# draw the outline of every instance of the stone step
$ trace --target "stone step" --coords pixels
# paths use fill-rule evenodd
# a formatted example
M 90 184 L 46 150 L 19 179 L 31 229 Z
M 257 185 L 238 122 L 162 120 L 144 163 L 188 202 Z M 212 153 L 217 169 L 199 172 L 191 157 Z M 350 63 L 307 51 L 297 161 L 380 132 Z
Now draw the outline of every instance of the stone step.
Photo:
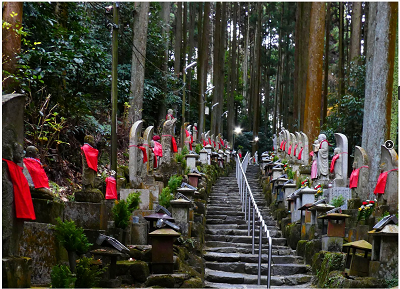
M 232 262 L 253 263 L 258 263 L 259 254 L 230 253 L 210 252 L 206 252 L 203 257 L 206 261 L 213 262 Z M 275 267 L 275 264 L 298 264 L 302 259 L 297 256 L 293 255 L 281 256 L 283 255 L 271 255 L 272 261 Z M 268 263 L 268 254 L 261 254 L 262 263 Z M 218 268 L 214 270 L 219 270 Z M 224 271 L 226 270 L 221 270 Z
M 228 242 L 237 243 L 252 244 L 252 236 L 234 236 L 226 235 L 228 236 L 222 235 L 206 235 L 205 238 L 206 243 L 216 241 L 221 242 L 225 242 L 230 243 Z M 273 237 L 272 240 L 272 244 L 275 245 L 286 245 L 286 239 L 277 237 L 277 238 Z M 268 246 L 268 240 L 265 236 L 262 239 L 263 244 L 265 244 L 265 246 Z M 258 236 L 255 239 L 255 244 L 258 244 L 259 240 Z
M 207 252 L 228 253 L 235 253 L 252 254 L 252 249 L 250 245 L 248 248 L 236 247 L 206 247 L 204 250 Z M 296 251 L 291 249 L 286 246 L 279 246 L 273 245 L 272 248 L 272 254 L 275 255 L 285 256 L 288 255 L 294 255 Z M 259 250 L 258 249 L 258 244 L 255 244 L 255 248 L 254 252 L 258 255 Z M 263 254 L 268 254 L 268 248 L 264 248 L 261 250 Z M 303 259 L 301 257 L 297 256 L 299 259 Z
M 205 234 L 208 235 L 228 235 L 233 236 L 231 235 L 238 236 L 248 236 L 248 230 L 246 229 L 206 229 Z M 273 237 L 281 237 L 282 235 L 281 231 L 277 228 L 272 229 L 271 227 L 270 232 L 270 236 Z M 255 229 L 255 236 L 259 236 L 259 230 Z M 250 234 L 252 237 L 252 231 L 250 228 Z
M 206 229 L 214 230 L 221 229 L 233 229 L 246 230 L 248 229 L 248 225 L 246 224 L 239 224 L 241 225 L 235 224 L 207 224 L 206 227 Z M 278 227 L 274 225 L 275 226 L 268 226 L 268 229 L 271 230 L 279 230 L 279 228 Z
M 219 271 L 241 273 L 253 275 L 258 275 L 258 263 L 231 262 L 206 262 L 206 268 L 213 270 Z M 307 265 L 297 264 L 277 264 L 273 263 L 271 270 L 271 274 L 274 276 L 280 275 L 284 276 L 298 274 L 306 274 L 308 271 Z M 267 261 L 261 263 L 261 274 L 265 276 L 268 274 L 268 268 Z
M 206 281 L 204 283 L 204 288 L 212 288 L 231 289 L 265 289 L 266 285 L 241 284 L 215 283 Z M 296 279 L 301 280 L 299 281 L 303 280 L 302 277 L 297 277 L 293 278 L 289 277 L 285 277 L 285 279 L 289 282 L 288 284 L 284 283 L 280 286 L 271 286 L 271 289 L 278 288 L 289 287 L 293 287 L 294 286 L 297 288 L 311 288 L 312 286 L 311 282 L 301 283 L 292 284 L 289 286 L 289 283 L 294 282 L 292 281 L 296 282 Z M 311 276 L 305 275 L 304 274 L 304 278 L 311 280 Z
M 218 285 L 221 283 L 234 284 L 258 284 L 258 276 L 249 274 L 237 273 L 233 273 L 221 271 L 213 270 L 206 268 L 205 271 L 205 280 L 214 283 L 218 283 L 216 288 L 222 288 Z M 287 276 L 271 276 L 271 286 L 280 286 L 285 285 L 289 286 L 311 282 L 312 275 L 298 274 L 295 275 Z M 267 285 L 267 276 L 261 276 L 261 285 Z
M 231 247 L 236 248 L 252 248 L 252 244 L 250 243 L 236 243 L 224 241 L 206 241 L 205 245 L 208 247 L 214 248 L 215 247 Z M 288 248 L 290 248 L 286 246 L 286 242 L 285 244 L 282 244 L 282 242 L 275 241 L 274 243 L 274 237 L 272 240 L 272 245 L 273 250 L 277 246 Z M 265 243 L 262 244 L 263 250 L 268 248 L 268 244 L 267 243 L 263 244 Z M 255 248 L 258 248 L 258 244 L 255 244 Z
M 245 217 L 245 213 L 240 211 L 226 211 L 222 210 L 216 211 L 207 209 L 206 216 L 207 217 L 213 219 L 220 218 L 224 218 L 228 216 L 232 216 L 244 219 Z M 264 221 L 274 221 L 273 217 L 266 211 L 260 210 L 261 214 L 263 217 Z M 251 212 L 251 222 L 253 214 L 251 210 Z M 258 221 L 257 216 L 256 217 L 256 221 Z
M 208 219 L 206 220 L 206 224 L 247 224 L 246 220 L 243 219 L 245 218 L 238 218 L 234 216 L 226 216 L 226 218 L 218 218 Z M 276 225 L 276 221 L 268 220 L 264 220 L 265 224 L 268 226 L 274 226 Z M 255 221 L 256 225 L 258 225 L 258 221 Z M 212 216 L 215 217 L 217 216 Z

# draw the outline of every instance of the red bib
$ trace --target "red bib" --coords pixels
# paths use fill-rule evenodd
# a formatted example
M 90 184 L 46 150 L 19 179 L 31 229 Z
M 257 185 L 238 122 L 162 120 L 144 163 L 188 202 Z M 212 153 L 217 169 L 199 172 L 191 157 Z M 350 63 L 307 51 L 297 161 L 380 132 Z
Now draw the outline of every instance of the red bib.
M 171 136 L 171 137 L 173 152 L 176 153 L 178 152 L 176 141 L 174 136 Z
M 108 177 L 105 179 L 106 183 L 106 192 L 105 199 L 117 199 L 117 184 L 115 178 L 111 177 Z
M 336 160 L 339 158 L 339 154 L 337 154 L 333 156 L 330 168 L 330 172 L 333 173 Z
M 24 158 L 24 160 L 23 161 L 33 181 L 35 188 L 49 188 L 49 183 L 48 178 L 40 162 L 40 160 L 31 158 Z
M 143 146 L 139 146 L 138 148 L 142 151 L 143 155 L 143 163 L 146 163 L 148 160 L 147 155 L 147 151 L 145 147 Z
M 9 160 L 1 159 L 7 163 L 11 180 L 13 184 L 14 198 L 15 207 L 16 213 L 16 218 L 30 220 L 35 220 L 36 218 L 33 205 L 31 196 L 28 182 L 26 178 L 23 173 L 23 169 L 15 163 Z
M 298 144 L 296 144 L 294 148 L 294 156 L 296 156 L 296 152 Z
M 352 171 L 349 182 L 349 188 L 357 188 L 358 184 L 359 174 L 361 168 L 368 168 L 368 166 L 363 166 L 361 167 L 356 169 Z
M 280 145 L 280 149 L 282 150 L 284 142 L 283 140 Z
M 288 149 L 288 153 L 290 156 L 291 153 L 292 145 L 290 145 Z
M 386 188 L 387 177 L 389 172 L 398 170 L 399 169 L 395 169 L 388 171 L 380 174 L 378 179 L 377 184 L 374 190 L 374 194 L 384 194 L 385 186 Z
M 163 156 L 162 151 L 162 145 L 158 142 L 157 143 L 155 140 L 154 145 L 153 151 L 155 155 L 156 156 L 162 157 Z
M 286 143 L 287 143 L 286 140 L 283 144 L 283 149 L 281 149 L 285 151 Z
M 207 144 L 207 143 L 204 139 L 203 141 L 203 146 L 204 148 Z
M 223 146 L 225 146 L 224 143 L 224 142 L 221 138 L 220 141 Z
M 84 154 L 86 158 L 87 163 L 89 167 L 90 168 L 97 172 L 97 168 L 98 160 L 97 161 L 98 154 L 98 150 L 94 148 L 87 144 L 84 144 L 81 148 L 81 150 Z
M 302 158 L 303 146 L 300 151 L 298 156 L 298 160 L 301 160 Z

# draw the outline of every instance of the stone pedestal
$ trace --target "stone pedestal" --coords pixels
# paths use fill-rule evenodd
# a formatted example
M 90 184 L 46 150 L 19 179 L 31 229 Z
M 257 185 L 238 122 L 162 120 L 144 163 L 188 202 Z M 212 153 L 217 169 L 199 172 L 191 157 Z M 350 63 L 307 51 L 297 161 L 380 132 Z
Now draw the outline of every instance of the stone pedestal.
M 272 171 L 272 179 L 276 179 L 277 178 L 283 174 L 283 169 L 279 168 L 273 168 Z
M 343 239 L 342 237 L 338 237 L 322 236 L 322 250 L 324 251 L 337 252 L 341 252 L 342 250 L 343 243 Z
M 32 259 L 25 257 L 2 257 L 2 288 L 31 288 L 32 263 Z
M 185 156 L 187 163 L 187 168 L 191 169 L 195 169 L 196 167 L 196 160 L 199 159 L 199 155 L 195 154 L 188 154 Z
M 288 204 L 287 197 L 293 193 L 296 189 L 296 184 L 285 184 L 287 185 L 283 185 L 284 195 L 284 199 L 285 207 L 288 207 Z
M 323 225 L 322 232 L 324 235 L 322 238 L 322 249 L 328 251 L 341 252 L 343 244 L 343 239 L 345 235 L 345 219 L 350 217 L 349 215 L 337 213 L 332 213 L 319 217 L 319 219 L 323 220 Z M 327 225 L 325 222 L 327 219 Z
M 181 193 L 185 196 L 189 198 L 191 200 L 195 199 L 194 198 L 194 196 L 195 190 L 191 189 L 187 187 L 183 187 L 185 188 L 181 188 L 177 189 L 177 192 Z
M 173 263 L 173 245 L 174 239 L 180 236 L 180 234 L 173 230 L 164 228 L 155 231 L 149 234 L 152 240 L 152 272 L 156 274 L 164 273 L 171 274 L 173 273 L 174 264 Z
M 293 223 L 297 222 L 301 220 L 301 212 L 302 211 L 298 210 L 301 206 L 301 199 L 300 195 L 296 195 L 292 198 L 294 198 L 293 204 L 292 219 L 292 223 Z
M 212 146 L 209 144 L 207 144 L 204 149 L 206 150 L 208 155 L 207 158 L 207 164 L 210 165 L 211 163 L 211 162 Z
M 207 151 L 203 148 L 200 152 L 199 155 L 200 153 L 200 161 L 203 165 L 208 164 L 208 155 Z
M 140 222 L 136 223 L 131 223 L 131 242 L 129 243 L 136 245 L 147 245 L 148 241 L 147 237 L 148 233 L 147 222 Z
M 170 202 L 172 209 L 172 215 L 175 219 L 175 223 L 181 228 L 181 231 L 184 236 L 190 237 L 189 222 L 189 209 L 191 206 L 191 202 L 183 199 L 176 199 L 178 200 L 173 200 Z

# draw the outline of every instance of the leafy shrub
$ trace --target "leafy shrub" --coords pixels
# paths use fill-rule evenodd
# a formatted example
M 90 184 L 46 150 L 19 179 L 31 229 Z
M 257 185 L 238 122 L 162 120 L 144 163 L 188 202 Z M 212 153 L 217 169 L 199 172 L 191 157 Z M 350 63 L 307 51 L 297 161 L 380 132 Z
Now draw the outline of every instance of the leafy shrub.
M 174 176 L 171 176 L 168 182 L 168 186 L 173 194 L 176 193 L 177 190 L 182 183 L 182 176 L 172 175 Z
M 195 147 L 195 151 L 198 155 L 203 148 L 203 145 L 201 144 L 197 144 Z
M 331 206 L 332 204 L 335 208 L 340 207 L 345 203 L 345 201 L 342 195 L 339 195 L 339 196 L 332 199 L 331 204 Z
M 79 227 L 76 227 L 74 221 L 68 221 L 62 222 L 60 218 L 56 218 L 57 223 L 55 227 L 56 233 L 57 238 L 65 248 L 68 251 L 76 251 L 78 255 L 86 253 L 89 249 L 92 244 L 88 242 L 88 240 L 84 232 L 83 228 Z
M 74 283 L 76 280 L 76 278 L 72 276 L 71 272 L 68 266 L 66 265 L 58 264 L 52 268 L 51 275 L 51 287 L 54 288 L 74 288 Z
M 171 191 L 170 187 L 164 187 L 160 195 L 159 196 L 159 204 L 164 207 L 167 208 L 170 206 L 170 201 L 173 200 L 174 196 L 172 192 Z
M 139 192 L 133 192 L 135 193 L 130 193 L 127 198 L 127 203 L 129 212 L 132 213 L 133 211 L 138 209 L 141 202 L 140 197 L 141 193 Z
M 124 200 L 119 200 L 121 201 L 115 201 L 115 205 L 112 209 L 113 218 L 115 223 L 115 227 L 123 229 L 125 229 L 128 225 L 131 213 L 130 212 L 128 207 L 128 203 Z
M 181 162 L 185 161 L 184 155 L 180 153 L 177 153 L 175 156 L 175 160 L 179 163 L 183 163 Z
M 279 161 L 279 157 L 278 156 L 274 156 L 273 158 L 273 162 L 277 161 L 278 159 Z
M 77 277 L 75 285 L 76 288 L 90 288 L 97 287 L 99 282 L 99 277 L 103 274 L 106 269 L 106 268 L 101 269 L 100 270 L 98 265 L 91 264 L 93 263 L 93 258 L 90 258 L 84 257 L 78 260 L 77 259 L 76 275 Z
M 188 154 L 189 154 L 189 150 L 185 145 L 182 149 L 182 155 L 184 156 Z

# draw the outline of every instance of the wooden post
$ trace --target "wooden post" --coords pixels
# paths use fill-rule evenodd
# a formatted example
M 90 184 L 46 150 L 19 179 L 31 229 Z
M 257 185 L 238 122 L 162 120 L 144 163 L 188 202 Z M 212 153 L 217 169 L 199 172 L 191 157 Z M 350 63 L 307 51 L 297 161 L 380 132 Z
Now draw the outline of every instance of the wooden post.
M 117 97 L 118 93 L 117 86 L 117 76 L 118 54 L 118 30 L 119 26 L 118 25 L 119 20 L 118 9 L 119 5 L 116 1 L 113 4 L 113 19 L 112 42 L 112 81 L 111 96 L 112 112 L 111 137 L 111 169 L 117 172 Z

